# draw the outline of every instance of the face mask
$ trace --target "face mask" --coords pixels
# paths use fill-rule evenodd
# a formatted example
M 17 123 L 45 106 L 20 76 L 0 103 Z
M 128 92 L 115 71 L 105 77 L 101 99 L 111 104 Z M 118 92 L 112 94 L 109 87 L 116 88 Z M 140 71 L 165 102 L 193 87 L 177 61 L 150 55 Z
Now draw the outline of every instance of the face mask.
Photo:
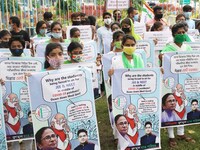
M 9 24 L 8 28 L 11 32 L 13 29 L 13 28 L 12 24 Z
M 81 23 L 81 25 L 86 25 L 87 21 L 86 23 L 86 20 L 82 20 Z
M 80 43 L 80 38 L 71 38 L 71 42 L 76 42 Z
M 156 13 L 155 18 L 159 19 L 163 18 L 163 14 L 157 14 Z
M 40 29 L 40 33 L 41 35 L 45 35 L 47 31 L 46 29 Z
M 122 30 L 125 34 L 130 32 L 130 28 L 122 28 Z
M 22 52 L 23 54 L 23 49 L 10 49 L 11 52 L 13 56 L 21 56 Z
M 2 41 L 0 44 L 0 47 L 3 48 L 9 48 L 8 43 L 8 41 L 4 42 L 6 41 Z
M 135 20 L 133 21 L 138 21 L 139 19 L 139 15 L 137 15 L 139 14 L 135 15 L 133 19 Z
M 115 43 L 114 41 L 114 46 L 118 49 L 119 49 L 123 48 L 121 47 L 122 41 L 116 41 Z
M 179 43 L 184 43 L 182 42 L 186 41 L 186 34 L 176 34 L 174 38 L 174 42 Z
M 192 13 L 193 12 L 184 12 L 185 17 L 188 19 L 191 17 Z
M 112 21 L 111 18 L 106 18 L 108 19 L 104 19 L 104 23 L 107 25 L 110 25 Z
M 46 22 L 50 25 L 53 23 L 53 20 L 51 20 Z
M 82 62 L 83 60 L 82 54 L 78 55 L 72 55 L 72 59 L 77 62 Z
M 60 69 L 62 64 L 63 64 L 64 60 L 64 59 L 51 58 L 50 57 L 48 61 L 50 65 L 53 69 Z
M 131 55 L 135 52 L 136 48 L 134 45 L 134 47 L 130 47 L 124 46 L 123 48 L 123 52 L 127 54 L 127 55 Z
M 74 21 L 73 20 L 72 25 L 81 25 L 81 21 Z
M 62 37 L 62 33 L 61 32 L 57 33 L 52 32 L 51 35 L 54 37 L 52 38 L 58 39 Z

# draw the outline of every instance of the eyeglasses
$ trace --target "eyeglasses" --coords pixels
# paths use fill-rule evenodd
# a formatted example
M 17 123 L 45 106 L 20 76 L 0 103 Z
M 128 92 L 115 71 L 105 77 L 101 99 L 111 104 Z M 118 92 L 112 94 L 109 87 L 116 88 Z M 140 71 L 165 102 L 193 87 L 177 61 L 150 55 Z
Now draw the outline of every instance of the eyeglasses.
M 124 126 L 122 125 L 128 125 L 128 122 L 126 120 L 125 122 L 121 122 L 116 125 Z
M 174 99 L 170 100 L 168 100 L 167 103 L 175 103 L 177 101 Z
M 41 139 L 43 140 L 50 141 L 52 137 L 53 138 L 56 138 L 56 135 L 54 134 L 50 135 L 49 135 Z

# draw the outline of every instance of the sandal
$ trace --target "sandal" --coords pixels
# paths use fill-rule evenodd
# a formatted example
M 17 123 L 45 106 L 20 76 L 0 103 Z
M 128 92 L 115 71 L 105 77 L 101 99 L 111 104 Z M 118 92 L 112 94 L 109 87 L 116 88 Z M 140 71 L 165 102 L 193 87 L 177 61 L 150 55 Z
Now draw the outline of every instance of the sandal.
M 196 141 L 190 137 L 188 137 L 184 135 L 178 135 L 177 139 L 180 140 L 185 140 L 187 142 L 192 143 L 196 143 Z
M 177 142 L 176 142 L 175 138 L 169 138 L 169 142 L 168 142 L 170 147 L 173 148 L 175 148 L 177 146 Z

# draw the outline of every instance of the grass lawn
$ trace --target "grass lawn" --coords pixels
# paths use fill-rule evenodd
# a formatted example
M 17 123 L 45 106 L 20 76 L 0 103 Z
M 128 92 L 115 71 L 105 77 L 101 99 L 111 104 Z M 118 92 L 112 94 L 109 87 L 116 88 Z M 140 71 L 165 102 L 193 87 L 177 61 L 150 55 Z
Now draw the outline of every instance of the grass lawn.
M 109 120 L 108 111 L 107 105 L 106 96 L 103 96 L 103 97 L 97 100 L 96 101 L 96 108 L 97 116 L 99 131 L 100 136 L 101 150 L 116 150 L 116 145 L 114 144 L 112 130 Z M 185 134 L 191 137 L 196 140 L 196 143 L 194 144 L 183 141 L 177 141 L 178 144 L 177 148 L 173 149 L 174 150 L 200 150 L 200 125 L 194 125 L 190 126 L 186 126 L 185 129 Z M 162 129 L 161 132 L 161 140 L 162 150 L 170 150 L 169 146 L 168 145 L 168 138 L 167 131 L 166 129 Z M 175 132 L 176 134 L 176 129 Z

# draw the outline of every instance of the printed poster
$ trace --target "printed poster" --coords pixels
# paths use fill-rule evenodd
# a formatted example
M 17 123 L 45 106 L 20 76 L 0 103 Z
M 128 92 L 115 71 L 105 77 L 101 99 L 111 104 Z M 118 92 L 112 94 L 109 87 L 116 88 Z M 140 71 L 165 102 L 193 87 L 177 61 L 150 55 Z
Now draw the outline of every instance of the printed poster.
M 120 9 L 118 10 L 128 9 L 129 8 L 129 4 L 131 2 L 128 0 L 107 0 L 107 7 L 106 5 L 107 10 L 111 10 Z
M 194 52 L 168 53 L 164 54 L 164 63 L 163 67 L 164 71 L 163 80 L 163 89 L 165 89 L 162 95 L 162 127 L 177 126 L 184 125 L 188 125 L 200 123 L 200 112 L 199 108 L 200 104 L 200 93 L 199 95 L 200 89 L 199 85 L 200 75 L 200 52 Z M 171 93 L 170 97 L 168 99 L 167 95 L 168 94 Z
M 129 149 L 156 149 L 160 148 L 160 107 L 161 103 L 160 98 L 160 69 L 116 69 L 112 77 L 112 108 L 113 114 L 115 121 L 115 134 L 118 138 L 118 142 L 120 150 Z
M 185 44 L 189 45 L 192 49 L 194 51 L 199 51 L 200 49 L 200 43 L 198 42 L 185 42 Z
M 12 54 L 8 48 L 0 48 L 0 57 L 11 57 L 12 55 Z M 30 49 L 24 49 L 23 51 L 25 52 L 23 52 L 26 57 L 31 57 L 31 53 Z
M 95 106 L 94 101 L 92 83 L 92 76 L 90 71 L 86 68 L 74 69 L 73 68 L 60 70 L 42 72 L 34 74 L 28 78 L 29 89 L 32 109 L 33 115 L 33 122 L 34 126 L 35 136 L 36 137 L 43 131 L 48 132 L 51 136 L 47 136 L 43 138 L 49 138 L 49 137 L 53 140 L 52 144 L 47 147 L 45 144 L 41 144 L 38 142 L 42 139 L 36 139 L 36 143 L 37 147 L 41 149 L 49 148 L 68 149 L 74 149 L 84 143 L 89 142 L 91 147 L 96 147 L 94 148 L 100 149 L 100 145 L 99 138 L 97 122 Z M 88 138 L 88 140 L 81 141 L 83 136 Z M 34 93 L 37 88 L 37 94 Z

